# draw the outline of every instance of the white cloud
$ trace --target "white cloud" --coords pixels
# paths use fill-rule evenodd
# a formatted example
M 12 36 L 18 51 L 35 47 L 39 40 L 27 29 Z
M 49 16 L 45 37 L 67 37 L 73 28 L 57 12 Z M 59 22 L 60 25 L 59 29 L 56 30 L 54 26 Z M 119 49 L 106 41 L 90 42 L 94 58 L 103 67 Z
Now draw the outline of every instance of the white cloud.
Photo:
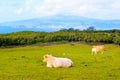
M 28 13 L 32 10 L 31 6 L 33 2 L 33 0 L 27 0 L 23 2 L 25 3 L 21 5 L 20 8 L 16 9 L 15 12 L 18 16 L 19 15 L 23 13 L 23 14 Z
M 38 25 L 40 26 L 35 26 L 35 28 L 44 29 L 47 27 L 49 29 L 62 29 L 66 28 L 67 29 L 72 27 L 66 26 L 60 26 L 62 25 L 55 26 L 57 25 L 44 26 L 40 25 L 42 26 Z M 83 30 L 87 28 L 88 28 L 88 26 L 84 26 L 80 25 L 82 26 L 75 26 L 72 28 L 77 29 Z
M 83 30 L 87 28 L 87 26 L 76 26 L 73 28 Z
M 72 15 L 81 16 L 94 18 L 107 19 L 114 19 L 119 18 L 120 20 L 120 15 L 119 17 L 120 11 L 119 12 L 120 6 L 120 0 L 45 0 L 41 1 L 37 0 L 26 0 L 24 6 L 18 9 L 16 12 L 19 14 L 23 12 L 26 14 L 32 13 L 32 15 L 36 16 L 34 17 L 48 16 L 60 14 Z M 37 1 L 37 5 L 36 3 Z
M 115 1 L 115 2 L 111 4 L 111 8 L 119 10 L 120 8 L 120 0 L 119 1 Z
M 27 5 L 31 5 L 33 2 L 33 0 L 26 0 L 25 4 Z
M 43 3 L 37 6 L 36 7 L 35 12 L 41 15 L 49 15 L 62 14 L 66 14 L 75 15 L 88 17 L 99 18 L 112 18 L 111 16 L 115 15 L 117 14 L 118 17 L 119 15 L 117 13 L 120 13 L 119 8 L 120 10 L 119 2 L 120 4 L 119 0 L 113 1 L 115 0 L 44 0 Z M 115 12 L 114 14 L 112 13 Z
M 31 5 L 33 4 L 33 0 L 26 0 L 25 5 L 27 7 L 24 8 L 25 12 L 27 12 L 31 11 Z
M 52 25 L 48 26 L 44 26 L 40 25 L 42 26 L 38 25 L 40 26 L 35 26 L 35 28 L 45 29 L 45 27 L 53 29 L 57 29 L 66 28 L 64 26 L 58 25 L 59 26 Z
M 61 10 L 59 9 L 62 8 L 61 5 L 58 4 L 60 4 L 62 0 L 52 0 L 54 1 L 48 0 L 44 0 L 42 4 L 41 3 L 38 5 L 36 5 L 34 10 L 33 10 L 35 14 L 39 14 L 43 16 L 48 16 L 52 15 L 59 14 Z
M 16 10 L 15 13 L 19 15 L 23 12 L 23 8 L 20 8 Z

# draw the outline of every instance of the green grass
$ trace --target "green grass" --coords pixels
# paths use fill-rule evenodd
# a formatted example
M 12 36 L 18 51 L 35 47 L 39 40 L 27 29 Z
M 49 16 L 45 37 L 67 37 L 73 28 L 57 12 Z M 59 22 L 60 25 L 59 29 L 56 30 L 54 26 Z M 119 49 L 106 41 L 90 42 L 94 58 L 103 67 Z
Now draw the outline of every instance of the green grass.
M 120 47 L 115 45 L 107 44 L 105 46 L 106 50 L 104 54 L 102 55 L 103 54 L 92 55 L 91 52 L 91 46 L 86 44 L 74 43 L 75 44 L 74 46 L 70 46 L 70 43 L 66 43 L 68 44 L 63 44 L 47 46 L 28 46 L 24 47 L 8 48 L 0 48 L 0 80 L 120 80 Z M 74 66 L 70 68 L 47 68 L 45 64 L 45 63 L 42 62 L 43 56 L 45 54 L 51 54 L 57 57 L 66 57 L 72 59 L 74 63 Z

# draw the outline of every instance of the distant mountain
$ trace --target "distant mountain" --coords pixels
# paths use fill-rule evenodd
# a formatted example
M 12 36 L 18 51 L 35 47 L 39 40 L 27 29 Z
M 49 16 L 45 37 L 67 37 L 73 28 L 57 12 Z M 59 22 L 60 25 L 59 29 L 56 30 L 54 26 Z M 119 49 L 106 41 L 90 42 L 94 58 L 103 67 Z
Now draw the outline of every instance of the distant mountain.
M 76 16 L 72 16 L 60 15 L 56 15 L 58 16 L 53 16 L 45 17 L 37 18 L 25 20 L 21 20 L 17 21 L 9 22 L 0 23 L 0 33 L 7 33 L 19 31 L 43 31 L 47 32 L 60 30 L 62 28 L 71 28 L 71 27 L 73 28 L 82 30 L 85 29 L 90 26 L 94 26 L 96 28 L 94 29 L 101 30 L 117 29 L 120 29 L 120 20 L 105 20 L 93 19 L 87 18 Z

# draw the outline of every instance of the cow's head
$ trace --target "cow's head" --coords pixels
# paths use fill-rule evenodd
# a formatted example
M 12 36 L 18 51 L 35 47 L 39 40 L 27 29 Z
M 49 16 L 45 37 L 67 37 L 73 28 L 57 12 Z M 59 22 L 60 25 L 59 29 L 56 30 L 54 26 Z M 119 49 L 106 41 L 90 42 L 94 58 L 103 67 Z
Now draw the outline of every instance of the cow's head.
M 46 62 L 51 60 L 52 56 L 53 55 L 47 55 L 49 54 L 43 56 L 43 62 Z

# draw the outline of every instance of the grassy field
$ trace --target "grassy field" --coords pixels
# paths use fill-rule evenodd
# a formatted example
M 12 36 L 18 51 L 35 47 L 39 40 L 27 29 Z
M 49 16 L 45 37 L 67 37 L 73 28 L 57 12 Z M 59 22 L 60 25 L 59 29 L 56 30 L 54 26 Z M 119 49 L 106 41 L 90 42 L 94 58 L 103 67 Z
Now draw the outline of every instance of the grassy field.
M 120 47 L 115 45 L 107 44 L 106 43 L 105 48 L 106 50 L 104 54 L 91 55 L 91 46 L 86 44 L 74 43 L 74 46 L 71 46 L 70 43 L 66 43 L 68 44 L 60 44 L 56 45 L 56 44 L 48 46 L 27 46 L 23 47 L 7 48 L 0 48 L 0 80 L 120 80 Z M 74 63 L 74 66 L 70 68 L 47 68 L 45 63 L 43 63 L 43 55 L 45 54 L 51 54 L 57 57 L 66 57 L 72 59 Z

